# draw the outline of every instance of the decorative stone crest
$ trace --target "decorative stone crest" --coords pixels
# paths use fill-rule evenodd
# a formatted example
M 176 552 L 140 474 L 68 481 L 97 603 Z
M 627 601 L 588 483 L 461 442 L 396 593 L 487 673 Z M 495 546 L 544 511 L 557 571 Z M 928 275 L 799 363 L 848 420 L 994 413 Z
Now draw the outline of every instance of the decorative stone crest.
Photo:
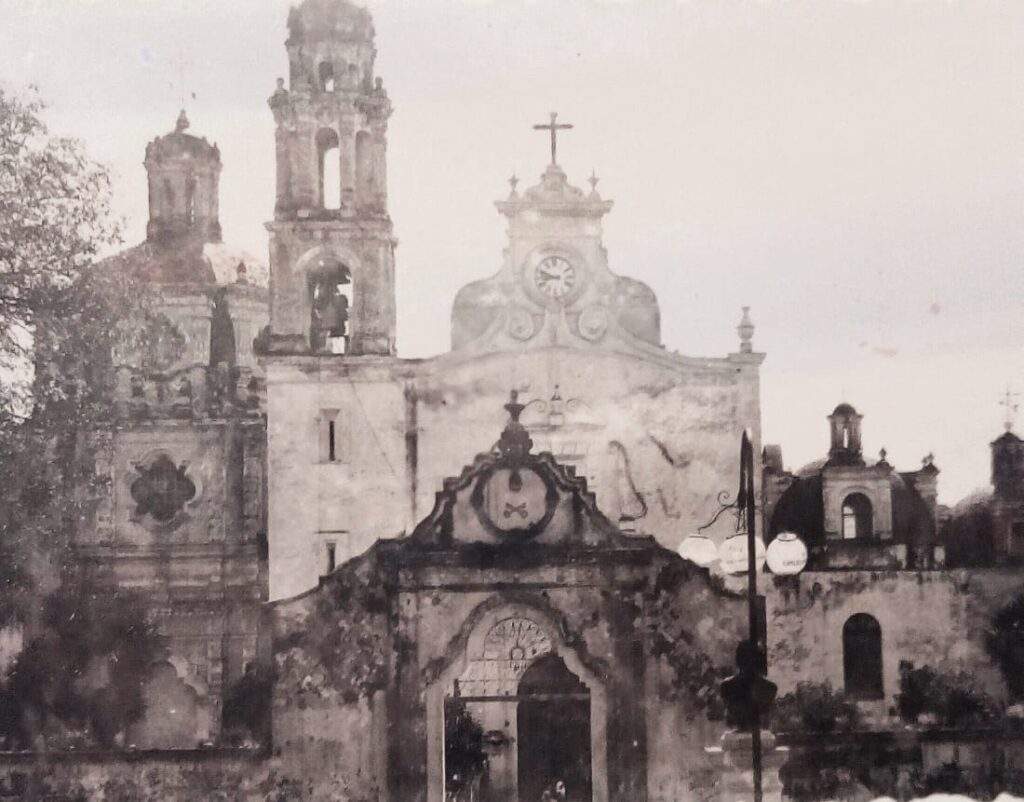
M 176 466 L 167 454 L 159 454 L 149 465 L 135 465 L 140 476 L 132 482 L 130 489 L 131 496 L 136 503 L 136 516 L 143 519 L 147 514 L 160 523 L 167 523 L 173 520 L 183 507 L 196 496 L 196 484 L 186 475 L 187 464 Z
M 608 329 L 608 311 L 604 306 L 594 305 L 585 309 L 580 313 L 577 326 L 581 337 L 591 342 L 596 342 L 603 338 Z
M 527 310 L 517 306 L 510 309 L 508 315 L 508 332 L 510 336 L 519 341 L 526 341 L 532 338 L 536 332 L 536 328 L 533 316 Z

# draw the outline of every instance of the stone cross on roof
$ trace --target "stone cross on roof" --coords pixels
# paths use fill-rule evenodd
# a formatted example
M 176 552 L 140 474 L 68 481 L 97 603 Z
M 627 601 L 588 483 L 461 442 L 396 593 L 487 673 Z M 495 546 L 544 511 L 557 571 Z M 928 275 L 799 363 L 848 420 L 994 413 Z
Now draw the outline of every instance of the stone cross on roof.
M 1015 419 L 1019 406 L 1016 400 L 1021 393 L 1013 392 L 1008 385 L 1002 400 L 998 403 L 1006 409 L 1004 425 L 1007 432 L 1012 431 Z
M 557 131 L 572 129 L 572 124 L 557 123 L 557 112 L 550 112 L 550 123 L 546 124 L 537 124 L 533 126 L 534 130 L 546 130 L 550 131 L 551 148 L 551 165 L 557 164 L 556 156 L 557 146 Z

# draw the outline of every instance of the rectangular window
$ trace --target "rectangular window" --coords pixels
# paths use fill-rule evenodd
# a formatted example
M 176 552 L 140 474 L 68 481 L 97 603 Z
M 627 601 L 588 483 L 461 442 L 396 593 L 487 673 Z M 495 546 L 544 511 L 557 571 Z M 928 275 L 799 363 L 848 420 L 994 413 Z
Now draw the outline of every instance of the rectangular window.
M 339 409 L 322 409 L 317 420 L 318 461 L 322 463 L 331 463 L 340 461 L 343 455 L 341 429 L 338 419 Z
M 326 569 L 325 573 L 329 574 L 333 572 L 337 566 L 337 547 L 335 542 L 329 542 L 326 543 Z

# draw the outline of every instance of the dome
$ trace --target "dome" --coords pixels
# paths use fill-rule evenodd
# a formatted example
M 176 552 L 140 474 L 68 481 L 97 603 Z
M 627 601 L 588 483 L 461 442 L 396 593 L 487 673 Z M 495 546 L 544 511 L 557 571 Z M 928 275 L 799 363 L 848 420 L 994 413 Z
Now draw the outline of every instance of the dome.
M 290 42 L 340 38 L 348 39 L 369 40 L 373 38 L 374 32 L 371 16 L 367 10 L 345 0 L 306 0 L 297 7 L 292 8 L 288 20 Z
M 104 264 L 147 283 L 157 285 L 190 284 L 226 286 L 237 283 L 246 283 L 256 287 L 267 288 L 269 275 L 267 267 L 261 260 L 245 251 L 219 243 L 204 243 L 193 241 L 184 243 L 179 247 L 164 247 L 157 243 L 145 242 L 105 260 Z M 244 271 L 239 269 L 244 264 Z
M 858 414 L 855 408 L 851 405 L 845 402 L 838 405 L 832 412 L 832 416 L 849 416 Z
M 207 161 L 218 166 L 220 162 L 220 153 L 216 144 L 212 145 L 204 138 L 184 133 L 191 126 L 186 113 L 183 109 L 178 117 L 173 131 L 163 136 L 158 137 L 148 144 L 146 150 L 146 163 L 174 160 Z

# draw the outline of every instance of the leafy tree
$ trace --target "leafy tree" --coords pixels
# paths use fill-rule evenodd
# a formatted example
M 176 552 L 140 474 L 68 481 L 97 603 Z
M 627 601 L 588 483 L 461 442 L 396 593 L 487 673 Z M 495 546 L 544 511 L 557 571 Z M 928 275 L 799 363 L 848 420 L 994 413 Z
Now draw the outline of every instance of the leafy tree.
M 106 171 L 88 159 L 78 142 L 51 136 L 40 117 L 43 106 L 33 93 L 18 97 L 0 90 L 0 591 L 0 627 L 16 621 L 23 624 L 26 644 L 1 690 L 0 730 L 27 745 L 51 740 L 58 731 L 78 728 L 104 746 L 142 713 L 142 689 L 161 644 L 139 598 L 83 575 L 74 553 L 74 536 L 105 478 L 96 475 L 94 445 L 111 418 L 116 353 L 144 342 L 152 318 L 150 298 L 132 274 L 93 262 L 99 253 L 116 241 L 117 227 L 110 222 L 109 181 Z
M 1011 698 L 1016 701 L 1024 700 L 1024 593 L 1017 595 L 1012 601 L 997 612 L 985 634 L 985 644 L 987 652 L 998 665 L 1005 680 Z
M 74 308 L 75 293 L 66 292 L 94 260 L 101 249 L 116 242 L 116 228 L 110 223 L 109 178 L 106 170 L 90 161 L 75 140 L 52 137 L 41 119 L 42 104 L 33 93 L 24 98 L 0 90 L 0 317 L 0 368 L 7 377 L 0 395 L 0 423 L 9 425 L 27 413 L 26 383 L 18 378 L 34 360 L 34 340 L 39 330 L 47 330 L 63 341 L 76 334 L 82 319 L 90 310 L 86 307 Z

